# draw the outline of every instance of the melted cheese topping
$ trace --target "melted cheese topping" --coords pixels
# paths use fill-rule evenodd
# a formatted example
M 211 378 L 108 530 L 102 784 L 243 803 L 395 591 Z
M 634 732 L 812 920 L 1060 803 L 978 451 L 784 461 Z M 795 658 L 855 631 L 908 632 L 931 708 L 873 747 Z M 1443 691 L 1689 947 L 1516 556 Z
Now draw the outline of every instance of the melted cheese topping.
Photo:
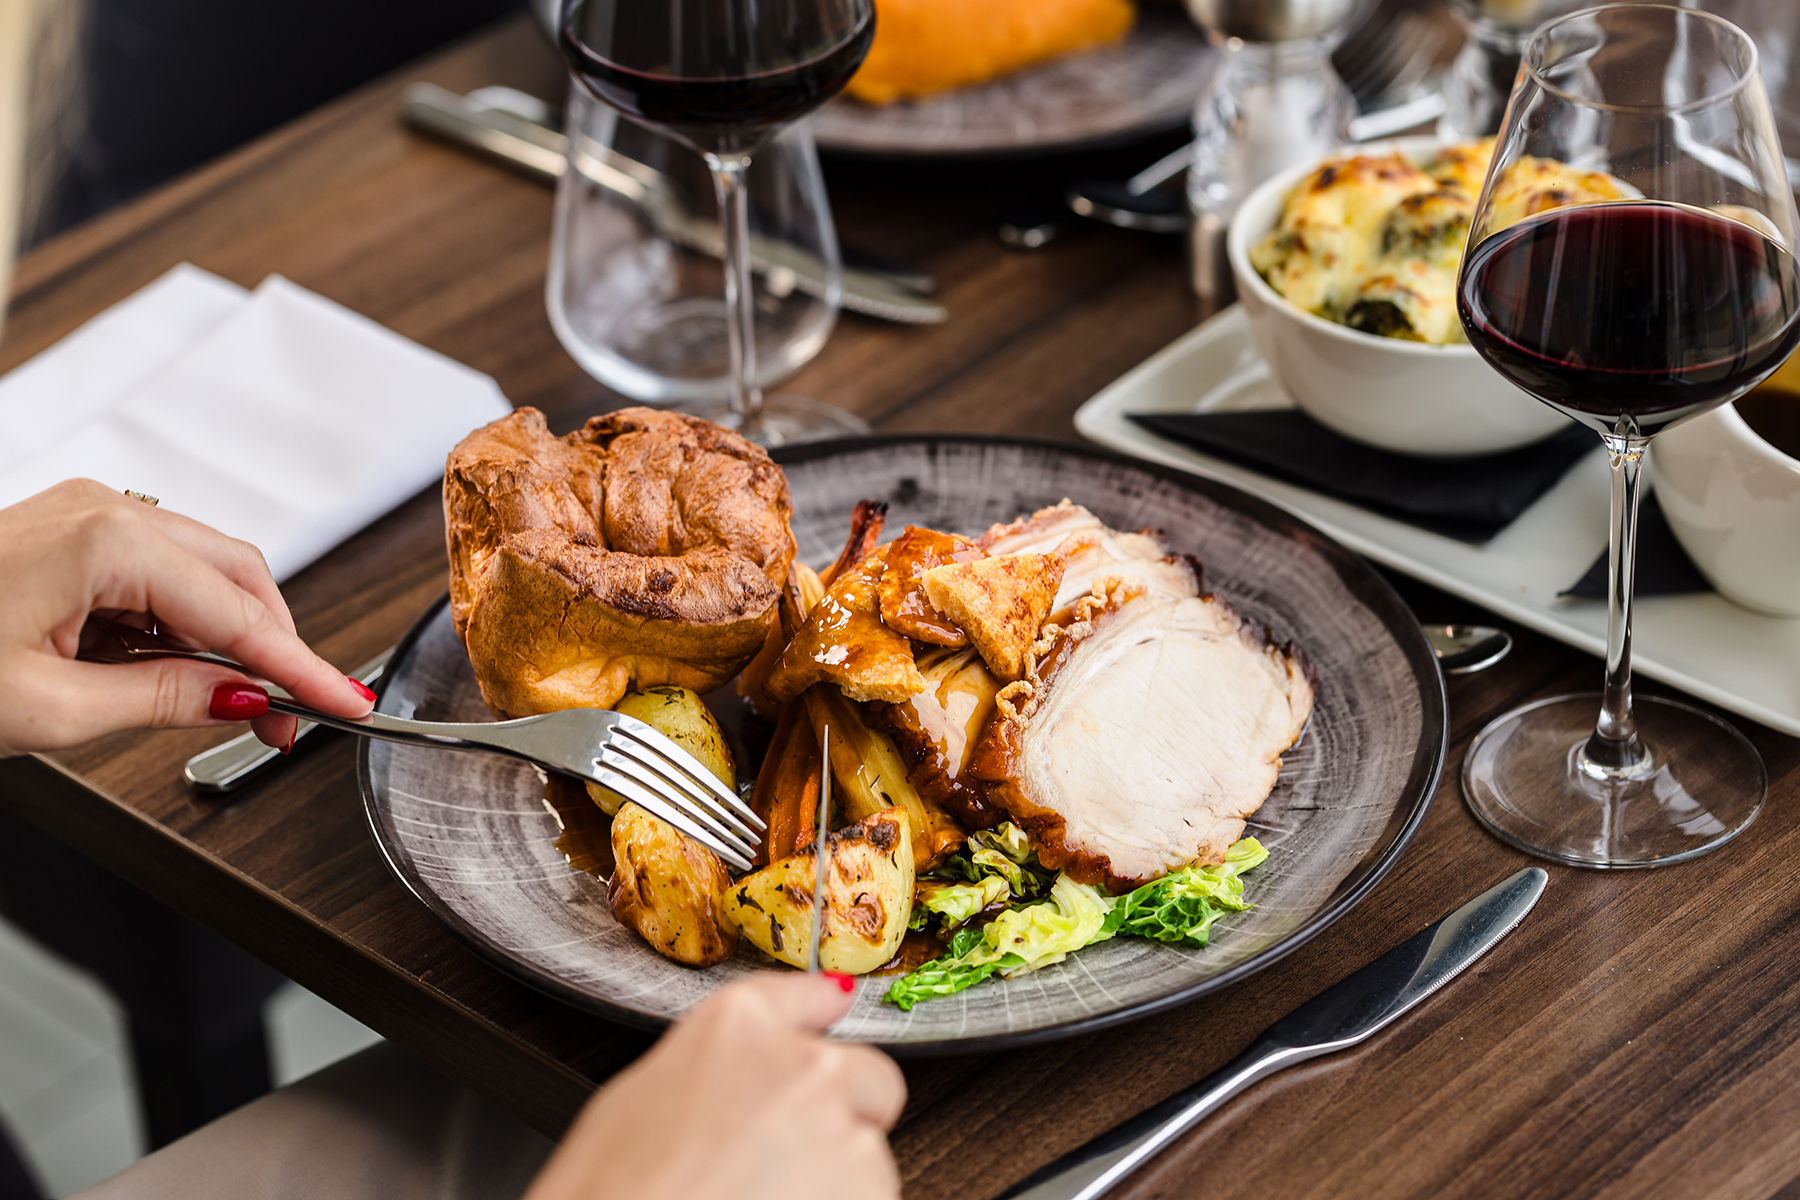
M 1456 310 L 1456 281 L 1478 195 L 1495 149 L 1492 138 L 1448 147 L 1420 167 L 1395 154 L 1384 157 L 1360 156 L 1327 162 L 1290 192 L 1279 225 L 1250 252 L 1252 265 L 1278 293 L 1308 312 L 1368 333 L 1442 345 L 1465 340 Z M 1625 198 L 1624 190 L 1611 176 L 1577 170 L 1554 160 L 1523 158 L 1496 183 L 1492 212 L 1495 231 L 1550 208 Z
M 1360 156 L 1327 162 L 1301 182 L 1289 195 L 1278 227 L 1251 251 L 1251 262 L 1275 290 L 1303 309 L 1334 320 L 1348 306 L 1375 256 L 1380 228 L 1393 207 L 1407 197 L 1436 190 L 1436 181 L 1396 153 L 1382 158 Z
M 1555 160 L 1526 157 L 1513 164 L 1496 183 L 1491 203 L 1492 214 L 1490 232 L 1497 232 L 1532 216 L 1559 207 L 1628 199 L 1629 195 L 1613 177 L 1600 172 L 1583 172 Z

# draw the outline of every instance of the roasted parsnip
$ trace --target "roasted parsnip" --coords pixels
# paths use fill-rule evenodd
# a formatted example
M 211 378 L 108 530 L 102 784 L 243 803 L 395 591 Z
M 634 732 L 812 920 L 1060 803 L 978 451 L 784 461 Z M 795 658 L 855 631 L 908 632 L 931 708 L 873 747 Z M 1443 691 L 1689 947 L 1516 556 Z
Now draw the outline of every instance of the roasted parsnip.
M 926 801 L 910 781 L 905 761 L 891 737 L 868 726 L 859 707 L 828 683 L 811 687 L 801 696 L 816 732 L 828 724 L 832 727 L 831 758 L 834 781 L 834 797 L 842 814 L 856 821 L 896 805 L 906 810 L 914 848 L 921 869 L 927 868 L 963 843 L 965 835 L 955 819 Z

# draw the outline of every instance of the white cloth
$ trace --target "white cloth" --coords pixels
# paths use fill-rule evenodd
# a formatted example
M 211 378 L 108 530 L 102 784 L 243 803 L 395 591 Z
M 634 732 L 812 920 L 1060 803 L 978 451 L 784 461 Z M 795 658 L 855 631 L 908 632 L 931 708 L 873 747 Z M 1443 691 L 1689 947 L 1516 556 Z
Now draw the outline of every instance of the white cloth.
M 157 1151 L 107 1181 L 76 1194 L 71 1200 L 517 1200 L 555 1146 L 549 1139 L 385 1042 L 373 1047 L 248 1104 Z
M 250 293 L 184 264 L 0 380 L 0 505 L 14 503 L 66 478 L 86 477 L 159 497 L 163 505 L 259 546 L 277 580 L 288 578 L 354 532 L 441 477 L 447 452 L 469 431 L 511 410 L 493 379 L 401 337 L 378 324 L 274 275 Z

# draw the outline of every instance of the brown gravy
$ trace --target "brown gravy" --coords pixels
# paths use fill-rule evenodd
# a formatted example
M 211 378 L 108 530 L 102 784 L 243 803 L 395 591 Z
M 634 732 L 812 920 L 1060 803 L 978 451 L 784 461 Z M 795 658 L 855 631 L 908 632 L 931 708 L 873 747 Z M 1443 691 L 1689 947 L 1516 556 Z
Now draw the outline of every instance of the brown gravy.
M 590 798 L 581 782 L 557 775 L 550 775 L 547 780 L 545 802 L 557 818 L 561 832 L 554 845 L 574 869 L 586 872 L 604 881 L 609 880 L 615 868 L 611 842 L 611 818 Z

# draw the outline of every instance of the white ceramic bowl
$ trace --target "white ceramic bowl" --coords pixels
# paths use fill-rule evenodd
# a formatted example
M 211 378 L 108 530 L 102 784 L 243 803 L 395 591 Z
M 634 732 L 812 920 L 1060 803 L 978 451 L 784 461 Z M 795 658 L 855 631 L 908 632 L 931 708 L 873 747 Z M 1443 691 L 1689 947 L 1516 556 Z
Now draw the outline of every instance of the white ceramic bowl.
M 1778 616 L 1800 616 L 1800 460 L 1784 454 L 1754 432 L 1731 405 L 1726 405 L 1661 433 L 1650 445 L 1654 492 L 1677 538 L 1703 574 L 1722 595 L 1746 607 Z
M 1276 293 L 1250 265 L 1249 250 L 1277 225 L 1288 192 L 1319 165 L 1315 161 L 1283 172 L 1250 192 L 1235 215 L 1227 232 L 1227 250 L 1239 297 L 1246 310 L 1258 350 L 1299 407 L 1325 425 L 1352 439 L 1406 454 L 1435 457 L 1471 456 L 1513 449 L 1544 438 L 1568 424 L 1568 419 L 1506 381 L 1465 344 L 1433 345 L 1367 334 L 1307 313 Z M 1415 162 L 1427 160 L 1441 143 L 1427 136 L 1356 148 L 1355 153 L 1384 154 L 1396 148 Z

